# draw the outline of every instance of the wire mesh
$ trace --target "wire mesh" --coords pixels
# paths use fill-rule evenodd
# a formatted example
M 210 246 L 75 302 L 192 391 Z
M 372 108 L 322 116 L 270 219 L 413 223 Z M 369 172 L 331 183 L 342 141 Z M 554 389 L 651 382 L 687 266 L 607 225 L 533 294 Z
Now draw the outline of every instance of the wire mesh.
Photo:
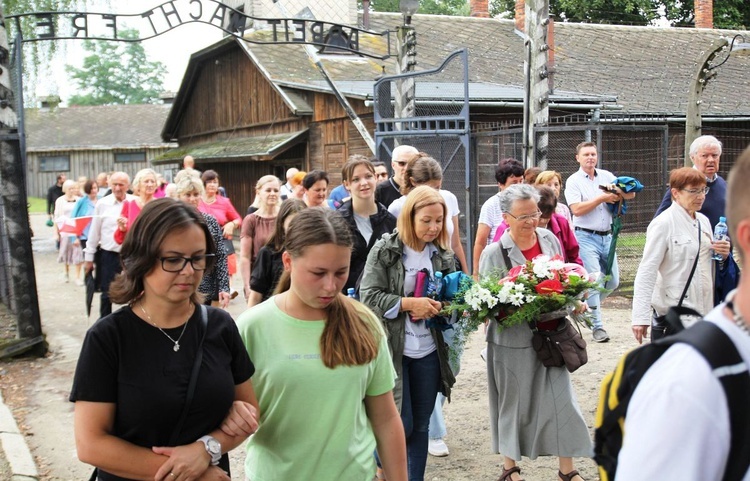
M 382 160 L 390 159 L 392 150 L 398 145 L 411 145 L 435 158 L 443 167 L 443 179 L 442 188 L 456 195 L 461 213 L 459 217 L 459 230 L 465 250 L 469 250 L 467 240 L 471 237 L 473 212 L 471 189 L 467 189 L 472 172 L 467 172 L 470 152 L 467 85 L 468 79 L 467 52 L 454 52 L 440 67 L 433 70 L 416 72 L 398 76 L 382 77 L 375 85 L 373 106 L 376 129 L 377 157 Z M 414 112 L 414 116 L 405 116 L 406 111 Z

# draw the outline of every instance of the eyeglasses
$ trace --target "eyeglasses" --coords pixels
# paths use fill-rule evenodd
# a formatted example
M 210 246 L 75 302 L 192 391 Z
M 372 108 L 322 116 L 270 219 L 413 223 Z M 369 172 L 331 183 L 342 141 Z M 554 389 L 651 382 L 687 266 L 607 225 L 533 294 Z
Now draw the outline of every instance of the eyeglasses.
M 693 195 L 697 195 L 704 194 L 704 195 L 708 194 L 708 193 L 710 189 L 709 187 L 704 187 L 706 188 L 698 189 L 679 189 Z
M 518 221 L 523 222 L 530 221 L 534 221 L 540 219 L 542 212 L 540 211 L 535 212 L 537 213 L 519 216 L 515 216 L 509 212 L 505 212 Z
M 214 254 L 206 254 L 197 256 L 189 257 L 173 256 L 175 257 L 159 257 L 164 271 L 173 273 L 182 271 L 189 262 L 194 271 L 202 271 L 206 269 L 208 259 L 216 257 Z

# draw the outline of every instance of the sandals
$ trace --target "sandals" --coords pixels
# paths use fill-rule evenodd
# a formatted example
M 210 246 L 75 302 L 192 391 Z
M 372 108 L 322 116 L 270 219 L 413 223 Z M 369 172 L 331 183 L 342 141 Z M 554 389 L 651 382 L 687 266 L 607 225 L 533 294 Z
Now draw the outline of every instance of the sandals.
M 558 471 L 558 475 L 561 480 L 564 481 L 572 481 L 575 476 L 579 476 L 582 480 L 583 479 L 579 472 L 576 470 L 574 470 L 567 474 L 564 474 L 560 471 Z
M 497 481 L 512 481 L 511 475 L 516 474 L 516 473 L 520 475 L 521 471 L 520 467 L 516 466 L 514 466 L 508 469 L 504 469 L 501 475 L 498 479 Z M 524 481 L 522 478 L 520 481 Z

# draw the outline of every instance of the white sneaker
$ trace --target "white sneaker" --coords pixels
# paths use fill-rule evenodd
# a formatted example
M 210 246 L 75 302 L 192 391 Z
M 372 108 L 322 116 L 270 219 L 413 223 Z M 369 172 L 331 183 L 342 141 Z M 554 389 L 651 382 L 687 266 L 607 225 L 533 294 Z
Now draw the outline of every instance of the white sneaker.
M 449 450 L 443 439 L 429 439 L 428 450 L 429 454 L 436 457 L 444 457 L 449 455 Z
M 487 350 L 486 346 L 485 348 L 482 349 L 480 353 L 480 358 L 481 356 L 482 360 L 486 362 Z

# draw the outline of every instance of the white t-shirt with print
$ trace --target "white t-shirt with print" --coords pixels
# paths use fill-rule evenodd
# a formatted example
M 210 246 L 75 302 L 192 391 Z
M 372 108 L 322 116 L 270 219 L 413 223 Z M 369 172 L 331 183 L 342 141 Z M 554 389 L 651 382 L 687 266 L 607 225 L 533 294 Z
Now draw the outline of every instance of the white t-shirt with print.
M 407 312 L 407 318 L 405 322 L 405 338 L 404 351 L 403 355 L 416 359 L 422 358 L 430 354 L 437 349 L 430 331 L 426 326 L 426 320 L 421 320 L 413 323 L 409 314 Z M 417 273 L 421 270 L 427 268 L 432 278 L 432 265 L 430 257 L 431 250 L 427 245 L 420 253 L 405 245 L 403 262 L 405 274 L 404 283 L 404 295 L 407 296 L 413 295 L 416 283 Z

